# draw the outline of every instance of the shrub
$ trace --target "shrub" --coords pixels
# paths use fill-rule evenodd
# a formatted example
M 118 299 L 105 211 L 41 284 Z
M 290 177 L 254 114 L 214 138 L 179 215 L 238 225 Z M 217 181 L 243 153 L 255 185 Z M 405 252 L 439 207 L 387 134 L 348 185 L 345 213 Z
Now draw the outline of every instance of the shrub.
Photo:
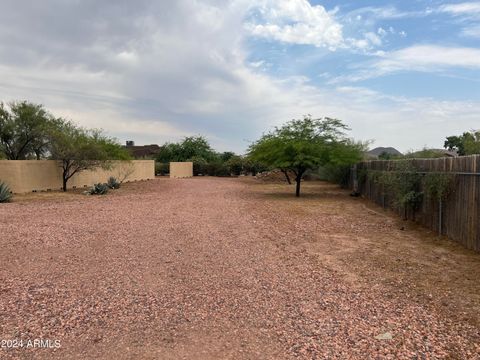
M 0 183 L 0 203 L 2 203 L 9 202 L 11 198 L 11 192 L 9 188 L 5 183 L 1 182 Z
M 105 183 L 97 183 L 99 184 L 94 184 L 94 185 L 89 191 L 85 192 L 90 195 L 104 195 L 108 193 L 108 189 L 109 189 L 108 185 Z
M 206 169 L 206 173 L 210 176 L 226 177 L 230 176 L 230 173 L 229 168 L 225 163 L 219 162 L 211 162 L 207 164 Z
M 195 176 L 202 175 L 206 175 L 207 171 L 208 161 L 203 158 L 199 156 L 195 156 L 188 160 L 193 163 L 193 175 Z
M 157 162 L 155 164 L 155 175 L 158 176 L 164 176 L 168 174 L 169 174 L 169 163 L 165 163 Z
M 424 181 L 424 186 L 427 198 L 431 199 L 432 198 L 441 201 L 445 200 L 449 195 L 453 189 L 454 179 L 455 181 L 455 174 L 426 173 Z
M 115 178 L 116 177 L 110 176 L 107 182 L 107 186 L 111 189 L 119 189 L 120 187 L 120 182 Z
M 351 171 L 351 165 L 338 165 L 328 164 L 315 171 L 311 171 L 310 179 L 314 179 L 316 178 L 322 180 L 326 180 L 335 183 L 339 185 L 343 188 L 347 188 L 349 184 Z
M 228 168 L 230 174 L 232 174 L 236 176 L 238 176 L 242 173 L 243 169 L 243 159 L 239 156 L 231 156 L 225 163 Z
M 381 185 L 381 189 L 383 196 L 392 196 L 393 204 L 398 210 L 404 209 L 404 218 L 407 219 L 407 210 L 411 209 L 415 220 L 415 213 L 422 203 L 424 194 L 421 190 L 422 186 L 422 176 L 411 161 L 405 160 L 395 161 L 395 165 L 393 169 L 384 171 L 378 170 L 373 170 L 367 171 L 366 176 L 370 182 Z
M 260 162 L 253 160 L 250 158 L 245 158 L 243 162 L 243 173 L 246 175 L 251 174 L 252 176 L 256 176 L 258 172 L 259 173 L 270 170 L 268 166 Z

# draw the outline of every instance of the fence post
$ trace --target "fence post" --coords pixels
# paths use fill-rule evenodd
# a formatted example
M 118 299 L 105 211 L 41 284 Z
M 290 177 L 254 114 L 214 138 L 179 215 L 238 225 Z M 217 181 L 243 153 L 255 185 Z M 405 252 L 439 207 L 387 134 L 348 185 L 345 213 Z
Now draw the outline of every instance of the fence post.
M 443 206 L 442 201 L 440 198 L 439 203 L 439 229 L 438 227 L 439 236 L 443 235 L 442 234 L 442 204 Z

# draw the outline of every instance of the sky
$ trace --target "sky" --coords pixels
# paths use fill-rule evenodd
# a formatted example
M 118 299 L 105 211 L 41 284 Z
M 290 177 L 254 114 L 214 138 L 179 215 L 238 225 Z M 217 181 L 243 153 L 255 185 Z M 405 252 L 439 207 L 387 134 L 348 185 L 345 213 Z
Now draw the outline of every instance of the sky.
M 480 2 L 421 0 L 402 1 L 236 0 L 186 0 L 166 1 L 144 0 L 44 0 L 40 1 L 0 0 L 0 101 L 26 100 L 42 104 L 55 115 L 66 117 L 85 127 L 102 128 L 120 141 L 133 140 L 139 145 L 181 140 L 185 136 L 204 135 L 217 150 L 243 153 L 251 142 L 274 127 L 309 114 L 316 118 L 326 116 L 340 119 L 350 126 L 349 136 L 357 140 L 372 141 L 371 146 L 393 146 L 401 151 L 416 150 L 425 147 L 442 148 L 445 137 L 480 128 Z

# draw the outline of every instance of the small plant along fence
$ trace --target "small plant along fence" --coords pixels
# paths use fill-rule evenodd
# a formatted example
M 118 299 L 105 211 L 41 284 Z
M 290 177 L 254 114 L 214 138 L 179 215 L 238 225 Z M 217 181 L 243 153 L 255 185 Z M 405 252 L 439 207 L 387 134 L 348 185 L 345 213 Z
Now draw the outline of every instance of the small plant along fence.
M 453 158 L 401 160 L 373 161 L 362 162 L 354 166 L 351 173 L 350 186 L 356 189 L 360 194 L 382 206 L 396 211 L 406 219 L 411 219 L 456 241 L 470 249 L 480 251 L 480 155 Z

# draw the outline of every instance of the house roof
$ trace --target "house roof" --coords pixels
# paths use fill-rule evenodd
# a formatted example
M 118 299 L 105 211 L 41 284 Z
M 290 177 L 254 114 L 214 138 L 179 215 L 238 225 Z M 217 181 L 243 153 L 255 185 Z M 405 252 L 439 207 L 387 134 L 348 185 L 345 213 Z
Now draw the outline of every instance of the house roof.
M 151 157 L 157 155 L 160 151 L 160 146 L 156 144 L 150 144 L 152 145 L 134 146 L 136 145 L 130 146 L 124 146 L 130 153 L 134 158 L 140 158 Z

